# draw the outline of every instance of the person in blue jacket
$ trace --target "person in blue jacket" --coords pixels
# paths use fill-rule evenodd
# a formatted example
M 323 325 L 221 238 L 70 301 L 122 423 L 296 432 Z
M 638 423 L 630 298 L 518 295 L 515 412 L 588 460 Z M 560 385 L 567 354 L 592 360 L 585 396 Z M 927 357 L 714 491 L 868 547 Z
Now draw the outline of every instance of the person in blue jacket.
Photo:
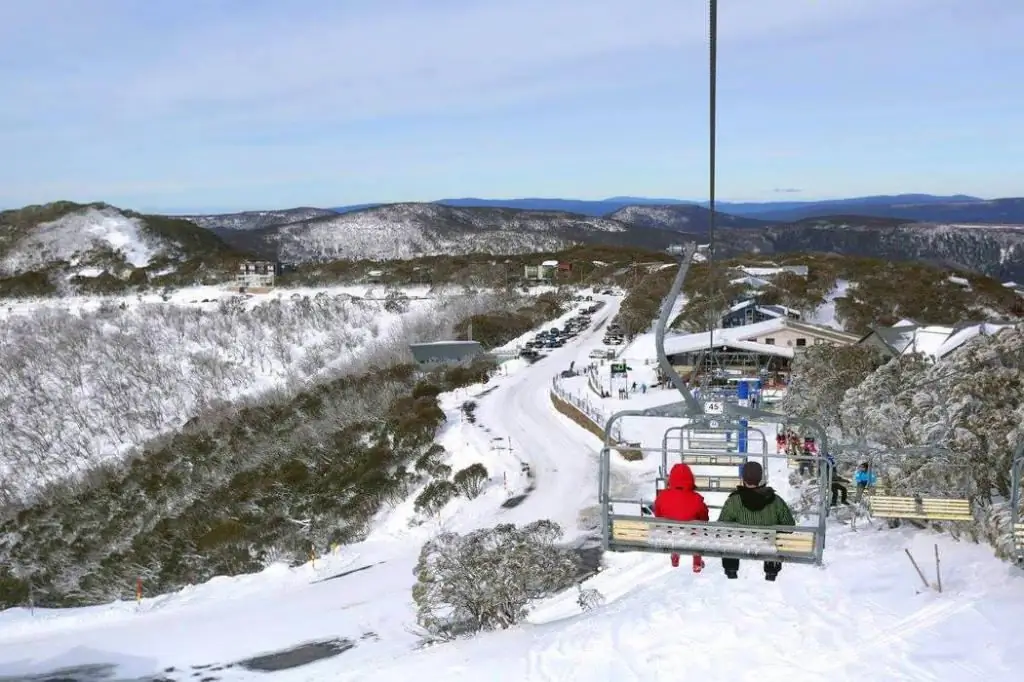
M 877 480 L 876 474 L 870 470 L 869 462 L 863 462 L 859 467 L 854 476 L 854 481 L 857 488 L 857 498 L 858 502 L 862 498 L 864 490 L 869 486 L 873 486 Z

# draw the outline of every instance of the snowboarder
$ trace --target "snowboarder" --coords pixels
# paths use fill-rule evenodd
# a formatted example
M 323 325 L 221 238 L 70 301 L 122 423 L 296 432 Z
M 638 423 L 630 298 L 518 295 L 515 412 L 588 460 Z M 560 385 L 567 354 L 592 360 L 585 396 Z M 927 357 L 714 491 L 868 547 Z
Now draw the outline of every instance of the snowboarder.
M 763 466 L 755 461 L 749 461 L 743 466 L 742 483 L 729 496 L 723 506 L 718 519 L 721 522 L 752 526 L 795 526 L 795 521 L 789 507 L 783 499 L 777 496 L 772 488 L 761 484 L 763 476 Z M 731 558 L 722 558 L 722 567 L 728 579 L 738 578 L 739 560 Z M 774 581 L 782 567 L 781 562 L 765 561 L 763 565 L 766 580 Z
M 653 516 L 678 521 L 709 521 L 709 510 L 702 496 L 695 489 L 694 475 L 688 464 L 678 463 L 671 468 L 666 487 L 657 493 L 653 507 Z M 693 572 L 699 573 L 705 565 L 701 555 L 693 555 Z M 680 554 L 674 553 L 670 556 L 672 567 L 679 567 Z

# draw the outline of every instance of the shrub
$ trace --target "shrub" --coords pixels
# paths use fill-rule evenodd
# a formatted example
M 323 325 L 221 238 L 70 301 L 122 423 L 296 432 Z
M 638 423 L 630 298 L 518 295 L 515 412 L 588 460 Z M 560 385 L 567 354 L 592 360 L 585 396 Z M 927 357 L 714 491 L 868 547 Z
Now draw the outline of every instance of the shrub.
M 417 581 L 413 588 L 413 598 L 417 608 L 417 623 L 433 638 L 447 640 L 464 633 L 507 628 L 520 622 L 527 614 L 530 602 L 573 586 L 578 569 L 578 559 L 571 550 L 559 547 L 554 543 L 563 534 L 557 523 L 542 519 L 521 528 L 506 524 L 461 535 L 449 532 L 443 533 L 424 544 L 414 571 Z
M 414 511 L 430 516 L 437 515 L 457 494 L 456 486 L 450 481 L 441 479 L 430 482 L 417 497 L 414 502 Z
M 489 477 L 489 475 L 483 464 L 479 463 L 475 463 L 463 469 L 462 469 L 455 474 L 452 481 L 460 493 L 470 499 L 474 499 L 482 492 Z

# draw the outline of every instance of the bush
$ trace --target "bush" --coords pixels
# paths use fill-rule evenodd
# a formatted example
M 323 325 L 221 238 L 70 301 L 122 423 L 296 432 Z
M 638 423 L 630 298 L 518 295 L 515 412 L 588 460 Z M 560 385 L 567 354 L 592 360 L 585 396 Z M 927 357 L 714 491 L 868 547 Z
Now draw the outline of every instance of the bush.
M 441 479 L 430 482 L 417 497 L 414 502 L 414 510 L 419 513 L 431 516 L 438 514 L 457 494 L 457 487 L 450 481 Z
M 453 477 L 452 481 L 460 493 L 470 499 L 474 499 L 482 492 L 489 477 L 488 472 L 482 463 L 475 463 L 457 472 Z
M 510 523 L 465 534 L 443 533 L 424 544 L 414 571 L 417 581 L 413 588 L 413 598 L 417 608 L 417 622 L 431 638 L 447 640 L 459 635 L 494 629 L 505 629 L 522 621 L 527 614 L 530 602 L 571 587 L 576 581 L 579 560 L 571 550 L 559 547 L 554 543 L 563 534 L 557 523 L 542 519 L 519 529 Z

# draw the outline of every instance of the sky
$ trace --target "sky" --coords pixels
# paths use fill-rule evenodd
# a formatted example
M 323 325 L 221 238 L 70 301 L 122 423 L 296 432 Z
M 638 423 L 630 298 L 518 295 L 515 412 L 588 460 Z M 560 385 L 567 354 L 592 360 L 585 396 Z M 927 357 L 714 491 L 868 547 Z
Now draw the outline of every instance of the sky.
M 705 199 L 708 180 L 708 81 L 707 2 L 697 0 L 160 0 L 3 0 L 0 5 L 0 209 L 56 200 L 99 201 L 144 211 L 205 212 L 467 197 L 555 197 L 592 199 L 619 195 Z M 796 200 L 914 192 L 992 197 L 1024 195 L 1024 0 L 722 0 L 719 13 L 718 198 L 724 200 Z

